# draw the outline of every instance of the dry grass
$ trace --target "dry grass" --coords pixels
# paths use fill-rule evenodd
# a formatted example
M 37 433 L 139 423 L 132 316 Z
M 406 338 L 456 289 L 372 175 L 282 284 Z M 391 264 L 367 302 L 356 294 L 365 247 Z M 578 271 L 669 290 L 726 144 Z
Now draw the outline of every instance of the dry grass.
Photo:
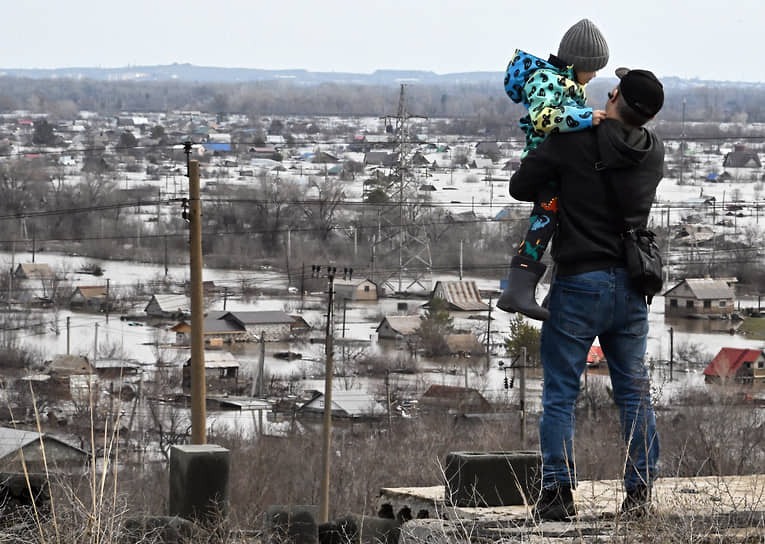
M 474 421 L 442 414 L 395 421 L 392 430 L 386 424 L 336 423 L 333 436 L 330 518 L 352 513 L 376 515 L 376 500 L 380 488 L 394 486 L 430 486 L 443 481 L 440 463 L 450 451 L 495 451 L 520 449 L 518 416 L 510 412 L 505 420 Z M 50 509 L 21 512 L 5 532 L 0 532 L 0 542 L 72 542 L 109 543 L 118 541 L 128 517 L 165 514 L 168 480 L 166 464 L 136 465 L 120 447 L 120 415 L 104 423 L 100 442 L 106 445 L 98 460 L 92 459 L 87 473 L 77 480 L 48 475 L 51 492 Z M 262 513 L 272 504 L 318 504 L 320 465 L 318 450 L 320 424 L 314 432 L 282 438 L 229 435 L 213 436 L 208 441 L 231 449 L 232 466 L 230 515 L 214 528 L 196 528 L 195 538 L 211 542 L 246 542 L 262 525 Z M 705 396 L 704 405 L 684 404 L 671 411 L 656 414 L 662 441 L 662 476 L 691 476 L 759 473 L 765 465 L 765 425 L 761 408 L 738 402 L 740 395 Z M 684 506 L 678 503 L 672 515 L 654 516 L 638 525 L 611 520 L 594 520 L 600 531 L 610 532 L 609 542 L 726 542 L 722 536 L 743 523 L 762 528 L 763 499 L 753 493 L 750 502 L 736 505 L 737 516 L 683 515 Z M 579 480 L 621 479 L 625 449 L 620 445 L 618 415 L 607 396 L 592 395 L 577 415 L 576 470 Z M 467 524 L 446 529 L 449 542 L 469 542 L 483 539 L 475 527 Z M 538 447 L 534 421 L 529 421 L 527 450 Z M 97 442 L 95 430 L 90 435 L 93 451 Z

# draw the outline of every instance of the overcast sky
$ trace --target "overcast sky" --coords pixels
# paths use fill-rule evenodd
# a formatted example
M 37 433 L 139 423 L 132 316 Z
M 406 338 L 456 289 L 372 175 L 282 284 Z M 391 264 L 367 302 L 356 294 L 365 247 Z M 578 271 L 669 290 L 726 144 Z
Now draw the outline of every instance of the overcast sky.
M 590 18 L 606 36 L 611 53 L 607 74 L 620 65 L 653 69 L 658 75 L 718 80 L 765 81 L 763 38 L 765 31 L 765 0 L 632 0 L 528 0 L 216 0 L 130 0 L 122 3 L 111 0 L 4 0 L 3 5 L 3 52 L 0 58 L 0 68 L 107 67 L 180 63 L 210 66 L 357 72 L 369 73 L 377 69 L 406 69 L 427 70 L 439 73 L 503 70 L 515 47 L 542 56 L 555 51 L 564 31 L 581 18 Z

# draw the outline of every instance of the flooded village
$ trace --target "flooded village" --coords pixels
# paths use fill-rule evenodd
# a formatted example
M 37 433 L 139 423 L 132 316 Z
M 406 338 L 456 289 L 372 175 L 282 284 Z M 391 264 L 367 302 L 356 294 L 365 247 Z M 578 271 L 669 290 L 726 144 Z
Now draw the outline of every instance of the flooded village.
M 240 519 L 253 519 L 267 504 L 314 501 L 316 477 L 328 344 L 334 361 L 332 410 L 339 472 L 349 478 L 381 448 L 389 455 L 363 490 L 333 482 L 338 510 L 363 497 L 371 502 L 382 478 L 391 477 L 422 485 L 438 477 L 435 459 L 456 448 L 518 449 L 518 435 L 533 427 L 541 409 L 541 372 L 537 358 L 539 323 L 495 308 L 513 247 L 526 226 L 530 207 L 509 197 L 506 185 L 520 161 L 522 139 L 493 137 L 472 129 L 463 134 L 456 119 L 409 117 L 403 84 L 396 112 L 366 117 L 252 115 L 195 111 L 127 112 L 109 116 L 83 111 L 71 118 L 20 111 L 0 113 L 4 230 L 0 260 L 0 313 L 3 362 L 2 444 L 5 470 L 20 471 L 19 449 L 30 472 L 44 471 L 38 441 L 44 444 L 48 466 L 74 472 L 87 458 L 113 459 L 127 476 L 145 484 L 163 476 L 172 445 L 189 443 L 191 430 L 189 218 L 188 161 L 197 161 L 201 167 L 206 428 L 209 439 L 233 449 L 238 462 L 268 473 L 255 463 L 283 463 L 278 486 L 256 477 L 262 496 L 237 481 L 234 497 Z M 651 303 L 648 354 L 657 406 L 665 425 L 677 425 L 703 410 L 718 429 L 723 409 L 744 435 L 733 448 L 753 448 L 755 454 L 735 468 L 718 457 L 714 466 L 703 460 L 702 450 L 680 454 L 682 440 L 713 431 L 693 422 L 668 441 L 667 466 L 678 472 L 741 473 L 761 464 L 765 442 L 765 331 L 761 296 L 764 282 L 760 219 L 765 173 L 762 166 L 764 127 L 730 124 L 740 137 L 693 138 L 705 125 L 657 122 L 668 146 L 665 175 L 650 218 L 666 259 L 664 292 Z M 597 343 L 592 348 L 582 385 L 583 435 L 591 437 L 613 422 L 607 366 Z M 614 476 L 593 457 L 580 467 L 591 479 Z M 406 455 L 419 472 L 390 468 Z M 153 496 L 144 505 L 161 510 L 165 499 Z M 593 453 L 599 443 L 592 438 L 581 450 Z

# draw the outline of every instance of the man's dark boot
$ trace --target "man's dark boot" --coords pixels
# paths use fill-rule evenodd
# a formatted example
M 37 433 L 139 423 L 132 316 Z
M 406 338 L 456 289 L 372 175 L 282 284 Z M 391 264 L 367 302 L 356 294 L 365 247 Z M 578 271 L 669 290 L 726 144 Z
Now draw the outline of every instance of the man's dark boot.
M 559 485 L 549 488 L 543 488 L 532 514 L 535 520 L 540 521 L 565 521 L 577 514 L 572 495 L 571 487 L 567 485 Z
M 645 485 L 639 485 L 634 489 L 626 491 L 626 496 L 622 504 L 621 511 L 621 515 L 630 519 L 639 519 L 644 517 L 650 513 L 651 493 L 651 489 Z
M 507 287 L 497 301 L 497 307 L 507 312 L 518 312 L 531 318 L 544 321 L 549 318 L 549 310 L 538 305 L 535 299 L 535 291 L 538 282 L 546 270 L 546 266 L 541 263 L 527 257 L 515 256 L 511 261 Z

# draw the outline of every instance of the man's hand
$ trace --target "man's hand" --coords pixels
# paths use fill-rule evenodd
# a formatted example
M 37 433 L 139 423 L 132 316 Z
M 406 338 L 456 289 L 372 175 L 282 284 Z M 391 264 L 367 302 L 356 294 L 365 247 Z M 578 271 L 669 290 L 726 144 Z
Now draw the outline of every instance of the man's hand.
M 600 122 L 602 120 L 606 118 L 606 111 L 602 110 L 593 110 L 592 121 L 593 126 L 597 126 Z

